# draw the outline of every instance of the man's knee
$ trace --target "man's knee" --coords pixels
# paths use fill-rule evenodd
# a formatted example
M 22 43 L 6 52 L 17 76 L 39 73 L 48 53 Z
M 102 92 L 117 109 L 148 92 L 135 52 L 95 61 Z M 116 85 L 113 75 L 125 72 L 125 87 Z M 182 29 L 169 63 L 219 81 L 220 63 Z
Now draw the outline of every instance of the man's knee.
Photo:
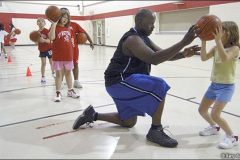
M 122 125 L 125 127 L 130 128 L 134 127 L 137 121 L 137 117 L 133 117 L 133 118 L 126 120 L 124 120 Z

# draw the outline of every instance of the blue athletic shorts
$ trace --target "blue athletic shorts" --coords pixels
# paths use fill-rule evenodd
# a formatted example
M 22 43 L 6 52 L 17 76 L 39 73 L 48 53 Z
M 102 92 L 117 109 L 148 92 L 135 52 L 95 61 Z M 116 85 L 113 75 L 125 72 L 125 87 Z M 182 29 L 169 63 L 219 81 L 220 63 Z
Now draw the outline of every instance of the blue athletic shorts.
M 49 57 L 47 58 L 52 58 L 52 54 L 50 49 L 49 51 L 41 52 L 40 51 L 39 57 L 44 58 Z
M 139 116 L 145 116 L 145 112 L 146 113 L 151 116 L 154 114 L 160 104 L 160 103 L 165 97 L 170 87 L 164 80 L 160 78 L 142 74 L 132 74 L 124 80 L 116 84 L 106 87 L 106 89 L 109 94 L 113 99 L 115 103 L 121 120 L 126 120 L 132 117 Z
M 204 96 L 207 100 L 208 99 L 214 100 L 220 102 L 226 102 L 224 103 L 230 102 L 233 95 L 235 89 L 235 85 L 233 84 L 221 84 L 212 82 L 205 94 Z

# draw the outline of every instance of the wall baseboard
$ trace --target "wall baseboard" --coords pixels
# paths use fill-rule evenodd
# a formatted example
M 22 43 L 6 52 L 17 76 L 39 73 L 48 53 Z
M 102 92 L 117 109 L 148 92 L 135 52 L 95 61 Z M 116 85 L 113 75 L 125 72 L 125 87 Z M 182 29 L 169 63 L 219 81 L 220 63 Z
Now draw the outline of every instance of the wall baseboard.
M 14 45 L 17 46 L 38 46 L 35 44 L 17 44 L 19 45 Z M 8 44 L 9 45 L 4 45 L 7 46 L 12 46 Z
M 14 45 L 17 46 L 38 46 L 35 44 L 17 44 L 19 45 Z M 118 46 L 109 45 L 105 45 L 93 44 L 96 46 L 101 46 L 110 47 L 114 47 L 114 48 Z M 81 44 L 84 45 L 90 45 L 88 44 Z M 7 46 L 11 46 L 9 45 L 4 45 Z

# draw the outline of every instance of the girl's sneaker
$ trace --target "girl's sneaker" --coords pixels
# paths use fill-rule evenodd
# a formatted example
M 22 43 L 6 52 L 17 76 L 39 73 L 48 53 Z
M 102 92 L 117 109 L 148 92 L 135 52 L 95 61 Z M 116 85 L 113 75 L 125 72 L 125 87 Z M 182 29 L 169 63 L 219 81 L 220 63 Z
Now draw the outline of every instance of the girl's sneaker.
M 206 136 L 215 135 L 219 134 L 220 128 L 221 127 L 215 126 L 210 126 L 201 131 L 199 133 L 200 136 Z
M 62 96 L 60 92 L 58 91 L 56 91 L 56 97 L 54 99 L 55 102 L 60 102 L 62 98 Z
M 76 98 L 79 98 L 80 96 L 80 95 L 76 93 L 72 88 L 70 91 L 69 89 L 67 93 L 68 97 Z
M 74 86 L 73 84 L 74 88 L 83 88 L 83 87 L 79 81 L 78 80 L 74 80 Z
M 222 140 L 223 141 L 219 143 L 218 147 L 222 149 L 228 149 L 233 148 L 233 147 L 238 145 L 238 136 L 227 136 Z
M 41 84 L 46 84 L 46 80 L 45 77 L 42 77 L 41 80 Z

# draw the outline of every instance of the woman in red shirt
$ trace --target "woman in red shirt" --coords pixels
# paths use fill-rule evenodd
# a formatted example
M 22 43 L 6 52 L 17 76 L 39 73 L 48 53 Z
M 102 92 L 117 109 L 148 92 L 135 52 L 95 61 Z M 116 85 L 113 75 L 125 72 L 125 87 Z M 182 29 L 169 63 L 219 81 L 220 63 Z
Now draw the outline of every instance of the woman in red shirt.
M 68 93 L 66 94 L 70 97 L 74 98 L 78 98 L 80 97 L 73 89 L 71 71 L 73 68 L 73 50 L 71 36 L 71 32 L 69 28 L 70 19 L 70 15 L 66 12 L 62 11 L 62 16 L 57 22 L 53 22 L 50 20 L 52 24 L 52 25 L 48 34 L 49 38 L 49 39 L 53 41 L 52 46 L 53 69 L 56 71 L 55 86 L 56 84 L 56 93 L 55 102 L 60 102 L 62 96 L 60 90 L 61 88 L 63 73 L 65 76 L 68 88 Z

